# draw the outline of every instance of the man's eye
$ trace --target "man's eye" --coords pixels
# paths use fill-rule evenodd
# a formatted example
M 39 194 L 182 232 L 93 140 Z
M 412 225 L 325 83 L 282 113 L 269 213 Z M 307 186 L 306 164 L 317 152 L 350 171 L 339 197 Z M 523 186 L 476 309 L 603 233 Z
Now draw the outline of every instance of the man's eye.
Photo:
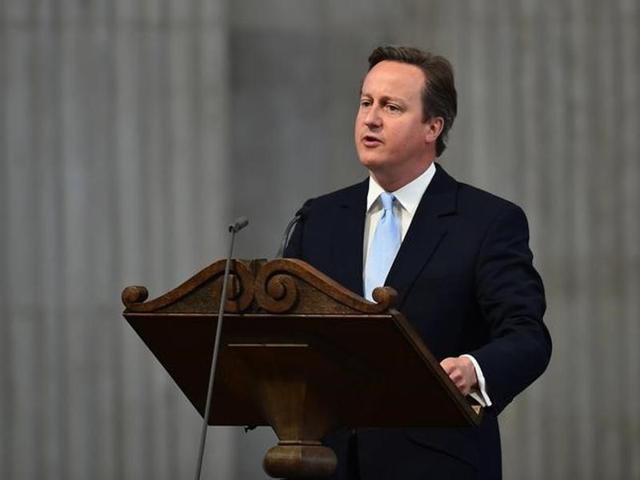
M 367 107 L 371 105 L 371 101 L 367 99 L 361 99 L 360 102 L 360 106 L 363 107 Z
M 388 104 L 384 107 L 389 111 L 394 113 L 399 112 L 400 112 L 400 107 L 396 105 L 392 104 Z

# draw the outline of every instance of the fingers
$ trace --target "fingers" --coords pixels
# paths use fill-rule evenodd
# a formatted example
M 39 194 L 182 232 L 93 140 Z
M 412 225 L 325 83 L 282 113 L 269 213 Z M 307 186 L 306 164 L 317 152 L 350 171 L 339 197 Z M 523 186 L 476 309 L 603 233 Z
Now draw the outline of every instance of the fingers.
M 445 373 L 450 374 L 451 372 L 454 368 L 454 360 L 456 359 L 450 358 L 446 358 L 440 362 L 441 367 L 442 367 L 445 372 Z
M 474 367 L 468 359 L 464 357 L 460 357 L 454 358 L 450 357 L 444 359 L 440 364 L 445 372 L 463 395 L 468 395 L 477 382 L 477 380 Z

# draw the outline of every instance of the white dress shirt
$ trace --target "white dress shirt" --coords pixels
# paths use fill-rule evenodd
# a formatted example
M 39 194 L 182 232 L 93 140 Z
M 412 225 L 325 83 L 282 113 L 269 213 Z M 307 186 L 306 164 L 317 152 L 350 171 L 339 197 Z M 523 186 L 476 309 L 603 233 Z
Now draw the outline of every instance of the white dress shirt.
M 396 199 L 394 203 L 394 213 L 400 220 L 402 241 L 404 239 L 413 219 L 416 210 L 436 171 L 435 165 L 433 162 L 425 172 L 409 183 L 396 191 L 392 192 Z M 370 174 L 369 181 L 369 188 L 367 198 L 367 212 L 365 222 L 363 253 L 363 276 L 366 269 L 366 264 L 375 230 L 384 210 L 378 196 L 385 191 Z M 475 358 L 470 355 L 462 355 L 470 359 L 474 366 L 478 382 L 478 391 L 473 391 L 470 395 L 483 406 L 491 406 L 491 401 L 486 392 L 486 386 L 484 377 L 480 367 Z

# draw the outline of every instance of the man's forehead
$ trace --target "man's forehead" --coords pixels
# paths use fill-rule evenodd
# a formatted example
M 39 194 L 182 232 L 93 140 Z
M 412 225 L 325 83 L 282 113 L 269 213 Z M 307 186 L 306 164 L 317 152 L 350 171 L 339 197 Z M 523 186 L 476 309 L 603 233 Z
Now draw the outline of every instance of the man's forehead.
M 363 80 L 361 91 L 362 94 L 372 94 L 392 96 L 401 94 L 408 95 L 421 92 L 424 85 L 425 78 L 424 74 L 420 68 L 414 65 L 401 62 L 391 61 L 385 60 L 375 65 L 367 74 Z

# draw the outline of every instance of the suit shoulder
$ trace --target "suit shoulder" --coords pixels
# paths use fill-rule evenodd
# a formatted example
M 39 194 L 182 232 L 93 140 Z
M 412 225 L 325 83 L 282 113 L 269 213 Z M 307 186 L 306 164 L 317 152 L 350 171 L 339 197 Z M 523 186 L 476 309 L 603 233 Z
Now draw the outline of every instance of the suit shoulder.
M 490 216 L 500 215 L 508 211 L 517 211 L 523 213 L 521 207 L 509 200 L 505 199 L 487 191 L 481 189 L 465 183 L 458 182 L 458 208 L 467 211 L 472 211 L 480 214 L 484 213 Z
M 320 208 L 324 209 L 334 206 L 338 206 L 346 203 L 350 203 L 354 198 L 359 198 L 364 192 L 365 196 L 368 188 L 367 180 L 353 185 L 309 199 L 305 204 L 310 209 Z

